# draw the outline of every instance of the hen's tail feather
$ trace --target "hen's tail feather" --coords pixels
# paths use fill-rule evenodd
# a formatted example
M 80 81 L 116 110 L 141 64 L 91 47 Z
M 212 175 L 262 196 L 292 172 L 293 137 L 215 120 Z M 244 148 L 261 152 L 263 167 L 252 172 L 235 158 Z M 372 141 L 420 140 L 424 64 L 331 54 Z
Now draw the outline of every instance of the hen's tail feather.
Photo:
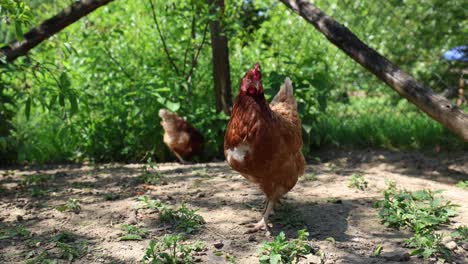
M 271 102 L 273 104 L 283 102 L 294 103 L 293 91 L 292 80 L 291 82 L 290 78 L 286 77 L 283 85 L 281 85 L 280 89 Z

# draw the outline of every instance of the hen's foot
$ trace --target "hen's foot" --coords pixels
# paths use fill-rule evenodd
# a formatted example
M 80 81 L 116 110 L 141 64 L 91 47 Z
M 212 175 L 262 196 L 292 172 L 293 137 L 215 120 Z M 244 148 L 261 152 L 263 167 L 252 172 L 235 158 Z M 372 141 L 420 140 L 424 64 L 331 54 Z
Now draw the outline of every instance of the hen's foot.
M 248 229 L 245 233 L 246 234 L 250 234 L 255 233 L 261 231 L 266 231 L 266 236 L 270 236 L 269 228 L 268 226 L 265 222 L 263 218 L 258 223 L 252 224 L 247 225 Z

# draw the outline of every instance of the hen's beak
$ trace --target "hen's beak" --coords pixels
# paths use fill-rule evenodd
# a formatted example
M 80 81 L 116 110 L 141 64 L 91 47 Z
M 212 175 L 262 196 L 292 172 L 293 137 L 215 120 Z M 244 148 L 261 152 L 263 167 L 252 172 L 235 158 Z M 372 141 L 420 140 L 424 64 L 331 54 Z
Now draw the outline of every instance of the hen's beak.
M 254 81 L 254 86 L 256 90 L 259 90 L 260 88 L 260 82 L 258 81 Z

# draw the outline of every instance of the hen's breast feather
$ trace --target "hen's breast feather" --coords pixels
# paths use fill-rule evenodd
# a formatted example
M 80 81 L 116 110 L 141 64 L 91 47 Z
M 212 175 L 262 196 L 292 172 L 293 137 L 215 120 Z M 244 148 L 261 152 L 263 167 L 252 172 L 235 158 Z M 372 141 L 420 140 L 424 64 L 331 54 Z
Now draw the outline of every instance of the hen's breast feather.
M 243 163 L 247 154 L 251 151 L 251 148 L 249 144 L 245 142 L 242 142 L 236 146 L 227 149 L 226 154 L 228 163 L 231 165 L 233 161 L 234 160 L 240 163 Z

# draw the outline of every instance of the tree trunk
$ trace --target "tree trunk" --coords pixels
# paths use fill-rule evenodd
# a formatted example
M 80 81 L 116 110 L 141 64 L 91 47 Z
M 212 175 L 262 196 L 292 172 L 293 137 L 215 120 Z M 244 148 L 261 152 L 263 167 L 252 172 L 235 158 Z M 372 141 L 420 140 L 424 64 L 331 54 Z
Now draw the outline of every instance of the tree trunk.
M 301 0 L 280 0 L 289 8 L 301 16 L 315 27 L 319 31 L 331 42 L 343 51 L 354 60 L 370 71 L 402 96 L 414 104 L 432 118 L 440 123 L 464 140 L 466 143 L 468 140 L 468 115 L 445 98 L 434 94 L 432 90 L 426 87 L 374 50 L 365 44 L 360 40 L 347 28 L 337 22 L 315 6 L 307 1 Z
M 213 68 L 213 76 L 215 88 L 216 109 L 218 112 L 222 111 L 228 115 L 230 115 L 232 104 L 230 73 L 228 47 L 228 40 L 225 34 L 222 19 L 224 11 L 224 0 L 208 0 L 210 7 L 210 13 L 218 18 L 209 22 L 210 23 Z
M 12 62 L 18 58 L 18 57 L 26 55 L 30 50 L 38 45 L 45 40 L 63 29 L 73 23 L 100 7 L 114 0 L 82 0 L 74 3 L 56 15 L 46 20 L 35 28 L 24 34 L 24 39 L 20 41 L 15 40 L 8 45 L 1 48 L 0 51 L 6 58 L 6 62 Z

